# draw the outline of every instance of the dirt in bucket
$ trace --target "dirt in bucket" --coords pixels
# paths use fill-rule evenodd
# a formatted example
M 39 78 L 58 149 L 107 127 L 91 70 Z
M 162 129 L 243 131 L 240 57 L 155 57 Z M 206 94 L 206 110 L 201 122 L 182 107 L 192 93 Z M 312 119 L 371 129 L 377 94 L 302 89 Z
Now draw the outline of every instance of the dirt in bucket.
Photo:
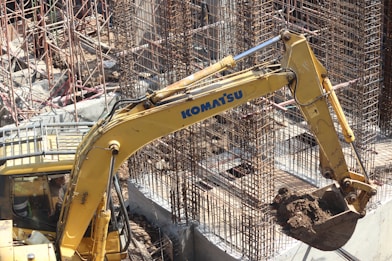
M 285 233 L 299 240 L 306 242 L 313 242 L 314 240 L 318 240 L 319 235 L 317 231 L 314 229 L 315 225 L 322 224 L 333 216 L 342 211 L 333 207 L 335 206 L 328 205 L 326 201 L 319 197 L 311 194 L 301 194 L 289 191 L 287 188 L 281 188 L 275 197 L 272 204 L 273 207 L 276 211 L 277 222 L 281 225 Z

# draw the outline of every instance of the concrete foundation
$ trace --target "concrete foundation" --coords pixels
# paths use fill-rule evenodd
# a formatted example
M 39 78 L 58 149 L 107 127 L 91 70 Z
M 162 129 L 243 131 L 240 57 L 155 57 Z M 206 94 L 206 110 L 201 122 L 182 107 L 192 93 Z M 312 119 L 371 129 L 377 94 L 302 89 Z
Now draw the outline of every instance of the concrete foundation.
M 129 181 L 128 183 L 129 197 L 128 201 L 131 212 L 143 215 L 147 218 L 148 221 L 157 226 L 159 226 L 162 231 L 169 236 L 172 241 L 175 248 L 174 251 L 174 261 L 196 261 L 200 260 L 229 261 L 242 260 L 231 255 L 224 248 L 221 248 L 219 242 L 212 237 L 208 237 L 201 232 L 196 224 L 182 225 L 173 224 L 170 211 L 162 206 L 164 204 L 159 204 L 151 200 L 142 188 Z
M 193 247 L 193 226 L 186 226 L 182 227 L 174 225 L 171 220 L 171 216 L 170 212 L 160 205 L 148 198 L 146 194 L 143 193 L 143 188 L 138 186 L 128 181 L 128 190 L 129 196 L 128 200 L 130 211 L 144 216 L 151 223 L 159 227 L 163 232 L 169 236 L 173 243 L 173 245 L 179 250 L 174 250 L 175 261 L 176 260 L 193 261 L 192 253 Z

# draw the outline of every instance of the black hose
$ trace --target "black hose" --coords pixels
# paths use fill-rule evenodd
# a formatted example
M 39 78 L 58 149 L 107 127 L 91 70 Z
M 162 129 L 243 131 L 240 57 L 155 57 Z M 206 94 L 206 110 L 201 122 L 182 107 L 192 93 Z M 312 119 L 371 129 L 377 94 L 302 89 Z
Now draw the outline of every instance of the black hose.
M 146 96 L 143 96 L 143 97 L 136 99 L 122 99 L 116 102 L 115 103 L 112 108 L 108 115 L 106 117 L 108 120 L 109 121 L 111 120 L 115 112 L 121 104 L 126 103 L 131 103 L 131 105 L 130 109 L 134 108 L 135 106 L 141 102 L 146 100 Z

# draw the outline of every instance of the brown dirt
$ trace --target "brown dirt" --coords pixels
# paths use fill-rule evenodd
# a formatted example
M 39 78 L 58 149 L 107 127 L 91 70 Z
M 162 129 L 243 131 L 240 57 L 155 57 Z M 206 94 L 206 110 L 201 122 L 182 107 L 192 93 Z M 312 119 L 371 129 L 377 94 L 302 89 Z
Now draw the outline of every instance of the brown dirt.
M 313 224 L 323 222 L 338 212 L 337 210 L 329 209 L 326 202 L 323 199 L 310 194 L 299 194 L 294 192 L 290 192 L 285 188 L 281 188 L 274 200 L 274 204 L 276 208 L 278 221 L 281 224 L 283 224 L 284 228 L 289 230 L 293 233 L 298 229 L 306 229 L 312 231 Z
M 340 231 L 329 225 L 332 217 L 342 212 L 342 209 L 332 204 L 330 200 L 327 202 L 324 198 L 309 194 L 299 194 L 294 192 L 290 192 L 287 188 L 281 188 L 273 201 L 272 205 L 276 210 L 277 221 L 282 227 L 284 232 L 290 236 L 317 248 L 324 250 L 336 249 L 346 242 L 350 238 L 352 231 L 343 232 L 343 237 L 339 236 Z

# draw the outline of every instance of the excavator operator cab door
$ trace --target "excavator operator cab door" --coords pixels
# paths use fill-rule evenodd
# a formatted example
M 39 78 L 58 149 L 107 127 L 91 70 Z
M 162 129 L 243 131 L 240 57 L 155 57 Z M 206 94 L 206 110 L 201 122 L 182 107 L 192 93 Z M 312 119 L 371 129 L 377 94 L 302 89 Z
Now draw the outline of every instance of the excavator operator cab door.
M 10 185 L 10 195 L 12 218 L 14 221 L 14 226 L 22 228 L 26 228 L 34 230 L 47 231 L 51 231 L 55 232 L 63 196 L 64 196 L 66 181 L 68 174 L 62 173 L 63 174 L 41 175 L 15 176 L 9 177 Z

